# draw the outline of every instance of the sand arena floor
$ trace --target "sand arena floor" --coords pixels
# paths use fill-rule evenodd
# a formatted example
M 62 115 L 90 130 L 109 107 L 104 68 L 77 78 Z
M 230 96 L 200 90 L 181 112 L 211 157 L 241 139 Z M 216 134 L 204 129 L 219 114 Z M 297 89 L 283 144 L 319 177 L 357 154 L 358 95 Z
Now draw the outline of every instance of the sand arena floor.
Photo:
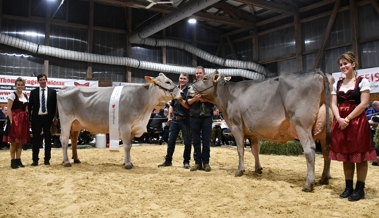
M 238 163 L 238 157 L 235 147 L 211 147 L 211 172 L 198 171 L 191 172 L 182 167 L 183 146 L 177 146 L 172 167 L 158 168 L 157 165 L 163 161 L 166 151 L 166 145 L 139 145 L 132 148 L 131 153 L 134 166 L 133 170 L 125 170 L 122 165 L 124 155 L 123 148 L 118 152 L 111 152 L 107 149 L 79 149 L 79 156 L 82 162 L 68 169 L 61 165 L 62 155 L 61 149 L 53 149 L 51 166 L 40 165 L 36 167 L 31 167 L 31 150 L 22 151 L 22 160 L 26 167 L 15 170 L 10 168 L 9 150 L 0 151 L 0 217 L 103 217 L 176 217 L 180 218 L 193 217 L 333 217 L 379 217 L 379 167 L 369 165 L 369 171 L 366 183 L 366 199 L 356 202 L 350 202 L 345 199 L 339 199 L 338 195 L 344 190 L 344 180 L 341 162 L 332 162 L 330 185 L 316 186 L 314 193 L 305 193 L 301 191 L 305 181 L 306 171 L 305 158 L 301 156 L 296 157 L 261 155 L 263 174 L 253 174 L 254 159 L 250 151 L 246 149 L 245 160 L 246 171 L 243 177 L 233 177 Z M 316 158 L 316 180 L 321 177 L 323 158 L 319 154 Z

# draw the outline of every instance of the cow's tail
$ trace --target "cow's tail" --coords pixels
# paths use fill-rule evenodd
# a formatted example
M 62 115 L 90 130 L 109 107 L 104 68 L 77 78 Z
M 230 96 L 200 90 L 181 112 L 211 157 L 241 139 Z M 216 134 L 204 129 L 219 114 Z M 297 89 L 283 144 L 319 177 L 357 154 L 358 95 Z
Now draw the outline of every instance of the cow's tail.
M 329 121 L 330 119 L 330 97 L 331 93 L 330 89 L 330 85 L 328 77 L 324 72 L 318 69 L 319 73 L 323 76 L 324 82 L 324 87 L 326 112 L 326 148 L 328 149 L 330 148 L 331 140 L 331 122 Z

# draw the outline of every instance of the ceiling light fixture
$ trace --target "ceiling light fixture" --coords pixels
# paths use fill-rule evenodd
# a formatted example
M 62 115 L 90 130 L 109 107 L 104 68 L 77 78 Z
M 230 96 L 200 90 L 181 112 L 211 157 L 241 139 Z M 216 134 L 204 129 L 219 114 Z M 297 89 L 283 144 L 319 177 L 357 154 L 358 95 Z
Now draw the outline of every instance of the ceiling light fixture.
M 192 18 L 191 17 L 188 21 L 188 23 L 193 24 L 194 24 L 198 21 L 196 19 Z

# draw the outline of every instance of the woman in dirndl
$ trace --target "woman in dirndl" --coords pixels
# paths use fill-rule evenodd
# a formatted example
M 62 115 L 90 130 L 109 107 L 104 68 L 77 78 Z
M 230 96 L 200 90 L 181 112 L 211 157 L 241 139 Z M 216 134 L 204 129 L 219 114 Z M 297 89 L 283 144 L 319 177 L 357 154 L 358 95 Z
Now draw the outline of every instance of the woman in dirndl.
M 345 75 L 345 78 L 338 81 L 334 84 L 332 94 L 332 110 L 335 117 L 332 128 L 332 141 L 329 156 L 332 160 L 342 161 L 345 178 L 346 187 L 342 194 L 340 194 L 340 198 L 348 198 L 349 201 L 357 201 L 365 197 L 364 187 L 368 169 L 368 161 L 376 160 L 376 153 L 372 145 L 369 124 L 365 113 L 365 109 L 368 103 L 370 95 L 370 85 L 367 79 L 357 75 L 356 70 L 358 63 L 353 52 L 347 52 L 340 56 L 337 62 L 339 64 L 341 72 Z M 357 180 L 355 189 L 353 189 L 353 178 L 356 169 L 357 175 Z
M 20 167 L 24 167 L 21 161 L 22 146 L 28 142 L 30 138 L 29 123 L 29 118 L 27 108 L 28 103 L 28 99 L 27 95 L 23 93 L 25 86 L 25 80 L 20 77 L 18 77 L 15 82 L 16 91 L 12 93 L 8 97 L 8 109 L 12 109 L 7 114 L 7 124 L 6 129 L 4 133 L 3 140 L 4 141 L 10 142 L 11 169 L 16 169 Z

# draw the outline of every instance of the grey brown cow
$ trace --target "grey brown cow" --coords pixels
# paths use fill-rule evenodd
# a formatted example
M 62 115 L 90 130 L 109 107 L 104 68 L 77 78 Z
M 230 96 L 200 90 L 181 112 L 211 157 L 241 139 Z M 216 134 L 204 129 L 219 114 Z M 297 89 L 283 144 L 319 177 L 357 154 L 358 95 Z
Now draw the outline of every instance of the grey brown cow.
M 57 98 L 58 108 L 61 125 L 61 134 L 60 138 L 63 151 L 63 160 L 65 166 L 71 166 L 67 153 L 68 140 L 71 132 L 71 137 L 74 163 L 80 163 L 76 149 L 76 144 L 80 130 L 84 128 L 93 134 L 98 133 L 109 133 L 109 104 L 114 87 L 67 87 L 57 93 Z M 154 78 L 146 76 L 145 78 L 149 84 L 128 84 L 124 86 L 120 95 L 118 120 L 119 126 L 119 132 L 122 140 L 125 153 L 124 165 L 126 169 L 130 169 L 134 166 L 131 162 L 130 153 L 133 138 L 141 136 L 145 132 L 151 112 L 160 102 L 166 102 L 172 99 L 181 97 L 179 88 L 168 78 L 160 72 L 159 76 Z
M 204 99 L 205 98 L 216 104 L 223 114 L 226 122 L 231 130 L 237 143 L 237 148 L 239 156 L 239 165 L 235 175 L 242 176 L 245 169 L 244 164 L 244 138 L 250 138 L 252 146 L 251 150 L 255 158 L 255 171 L 260 173 L 262 169 L 259 159 L 259 150 L 258 139 L 267 140 L 280 143 L 284 143 L 289 140 L 295 139 L 299 139 L 302 145 L 306 159 L 307 165 L 307 176 L 305 185 L 302 191 L 313 191 L 315 180 L 315 140 L 319 139 L 323 145 L 324 165 L 322 176 L 319 182 L 322 184 L 328 184 L 330 175 L 330 160 L 328 156 L 329 149 L 325 146 L 326 142 L 327 128 L 326 121 L 332 122 L 332 114 L 331 109 L 327 113 L 325 105 L 329 105 L 330 101 L 330 93 L 333 83 L 333 79 L 331 75 L 326 75 L 318 70 L 305 73 L 282 74 L 278 77 L 260 81 L 255 81 L 251 80 L 238 82 L 227 82 L 227 79 L 216 72 L 205 76 L 203 80 L 197 82 L 191 85 L 190 94 L 200 93 Z M 325 117 L 328 113 L 328 119 Z

